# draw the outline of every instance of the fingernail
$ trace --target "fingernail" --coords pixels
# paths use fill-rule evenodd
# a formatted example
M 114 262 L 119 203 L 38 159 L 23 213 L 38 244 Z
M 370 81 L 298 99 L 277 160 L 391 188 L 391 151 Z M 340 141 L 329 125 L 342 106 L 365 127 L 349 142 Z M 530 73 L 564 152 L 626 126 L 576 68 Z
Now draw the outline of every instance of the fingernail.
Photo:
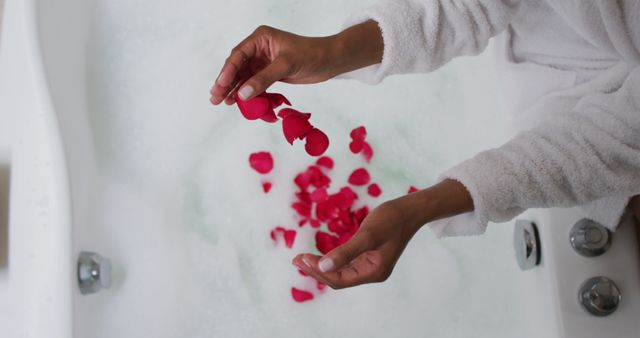
M 320 271 L 323 272 L 331 271 L 333 269 L 334 265 L 333 261 L 329 258 L 324 258 L 320 260 L 318 266 Z
M 304 257 L 303 256 L 302 260 L 305 265 L 309 267 L 311 267 L 311 265 L 309 261 Z
M 254 90 L 250 85 L 249 85 L 242 87 L 238 92 L 238 94 L 242 100 L 246 100 L 248 98 L 253 94 Z
M 223 74 L 221 73 L 220 73 L 215 81 L 215 83 L 220 83 L 221 79 Z

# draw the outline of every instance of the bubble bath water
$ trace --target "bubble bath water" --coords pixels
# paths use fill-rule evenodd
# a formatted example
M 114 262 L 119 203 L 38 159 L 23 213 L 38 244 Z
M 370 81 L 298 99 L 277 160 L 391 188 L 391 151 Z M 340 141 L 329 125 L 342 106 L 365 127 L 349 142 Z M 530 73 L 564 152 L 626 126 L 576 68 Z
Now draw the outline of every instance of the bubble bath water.
M 97 337 L 404 337 L 514 337 L 523 325 L 517 270 L 511 247 L 511 226 L 493 224 L 483 237 L 436 240 L 426 227 L 413 239 L 388 282 L 326 293 L 311 302 L 295 303 L 290 296 L 290 286 L 311 289 L 310 280 L 299 275 L 289 261 L 297 253 L 313 250 L 312 233 L 299 232 L 292 249 L 275 248 L 269 234 L 276 224 L 292 227 L 293 211 L 288 207 L 295 188 L 291 178 L 314 161 L 306 154 L 303 143 L 287 144 L 280 129 L 265 123 L 246 121 L 234 107 L 212 107 L 208 101 L 210 87 L 231 48 L 261 23 L 306 35 L 332 34 L 340 27 L 346 16 L 373 1 L 348 2 L 260 1 L 99 0 L 96 5 L 89 66 L 90 113 L 100 167 L 100 198 L 95 201 L 97 235 L 102 239 L 102 252 L 114 262 L 114 288 L 97 296 L 92 326 Z M 332 142 L 326 154 L 341 164 L 331 173 L 335 186 L 345 185 L 351 172 L 362 160 L 348 151 L 350 129 L 366 124 L 370 142 L 376 152 L 367 170 L 384 189 L 377 202 L 404 194 L 410 185 L 424 187 L 435 182 L 440 171 L 506 139 L 501 131 L 507 124 L 490 54 L 475 58 L 462 58 L 430 75 L 393 76 L 376 87 L 343 80 L 303 86 L 276 84 L 272 91 L 287 93 L 300 111 L 313 111 L 313 123 L 328 134 Z M 274 185 L 268 195 L 262 192 L 261 179 L 246 163 L 250 152 L 269 150 L 277 160 L 274 169 L 266 176 Z

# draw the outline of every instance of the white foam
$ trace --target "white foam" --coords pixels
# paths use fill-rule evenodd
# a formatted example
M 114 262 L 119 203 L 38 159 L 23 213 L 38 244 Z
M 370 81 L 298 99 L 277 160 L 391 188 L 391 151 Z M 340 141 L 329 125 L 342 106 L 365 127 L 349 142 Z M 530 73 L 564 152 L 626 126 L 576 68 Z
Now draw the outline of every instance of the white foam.
M 291 286 L 308 286 L 309 281 L 299 276 L 289 262 L 295 253 L 312 249 L 311 231 L 301 231 L 293 250 L 273 247 L 268 230 L 277 225 L 295 227 L 290 208 L 293 175 L 311 162 L 300 143 L 291 148 L 285 141 L 279 125 L 245 121 L 234 107 L 211 107 L 208 90 L 230 48 L 259 24 L 269 24 L 304 34 L 333 34 L 347 14 L 373 1 L 305 2 L 292 0 L 248 1 L 102 0 L 98 2 L 90 69 L 91 119 L 98 148 L 103 189 L 96 207 L 104 254 L 114 262 L 114 288 L 92 299 L 96 317 L 91 326 L 91 337 L 413 337 L 516 337 L 523 318 L 517 310 L 519 303 L 518 286 L 511 283 L 518 273 L 511 250 L 511 229 L 507 226 L 493 228 L 483 237 L 436 241 L 426 229 L 415 237 L 387 283 L 329 292 L 308 303 L 295 304 L 288 293 Z M 334 188 L 344 183 L 349 172 L 363 162 L 347 150 L 349 129 L 364 123 L 376 153 L 369 170 L 384 190 L 381 200 L 403 194 L 410 185 L 425 186 L 433 182 L 439 172 L 485 148 L 498 145 L 505 139 L 500 130 L 506 123 L 489 55 L 478 58 L 463 58 L 433 74 L 392 77 L 376 87 L 345 81 L 335 81 L 312 86 L 277 85 L 272 89 L 286 94 L 300 110 L 313 112 L 312 123 L 329 133 L 332 143 L 328 153 L 336 160 Z M 269 178 L 275 183 L 270 195 L 262 194 L 259 176 L 248 167 L 248 154 L 260 150 L 270 150 L 277 164 Z

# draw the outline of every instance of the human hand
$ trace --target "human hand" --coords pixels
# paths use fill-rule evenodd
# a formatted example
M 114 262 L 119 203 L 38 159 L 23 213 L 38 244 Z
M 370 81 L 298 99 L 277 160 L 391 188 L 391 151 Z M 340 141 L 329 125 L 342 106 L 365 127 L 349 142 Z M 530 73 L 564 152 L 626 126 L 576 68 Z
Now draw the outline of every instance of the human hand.
M 365 218 L 357 232 L 350 240 L 321 257 L 307 253 L 298 255 L 294 258 L 292 263 L 311 277 L 335 289 L 339 289 L 358 285 L 385 281 L 391 274 L 396 263 L 409 241 L 422 225 L 435 220 L 452 216 L 473 210 L 473 200 L 464 186 L 457 181 L 446 179 L 431 187 L 384 203 L 377 207 Z
M 322 82 L 342 73 L 380 62 L 383 48 L 382 37 L 376 22 L 370 21 L 351 27 L 336 35 L 324 37 L 304 37 L 266 26 L 261 26 L 236 46 L 226 60 L 211 91 L 211 103 L 215 105 L 222 103 L 231 104 L 235 102 L 235 92 L 243 100 L 248 100 L 263 92 L 276 81 L 281 81 L 294 84 L 306 84 Z
M 366 283 L 383 282 L 389 277 L 398 259 L 409 241 L 421 226 L 408 219 L 399 201 L 395 200 L 384 203 L 375 209 L 364 219 L 358 232 L 347 242 L 331 251 L 324 257 L 308 254 L 300 254 L 294 258 L 293 264 L 303 271 L 317 280 L 335 289 L 339 289 Z

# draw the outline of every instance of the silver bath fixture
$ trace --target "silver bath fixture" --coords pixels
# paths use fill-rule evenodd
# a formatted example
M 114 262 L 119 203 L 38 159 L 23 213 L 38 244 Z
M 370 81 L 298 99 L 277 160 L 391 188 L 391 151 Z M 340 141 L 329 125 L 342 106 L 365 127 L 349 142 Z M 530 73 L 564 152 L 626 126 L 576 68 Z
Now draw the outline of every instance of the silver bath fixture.
M 109 259 L 103 257 L 96 253 L 82 251 L 79 255 L 77 269 L 78 281 L 81 294 L 89 294 L 97 292 L 103 289 L 108 289 L 111 284 L 111 264 Z
M 611 232 L 603 226 L 597 223 L 587 219 L 580 219 L 572 228 L 570 232 L 570 243 L 574 250 L 581 255 L 588 257 L 593 257 L 601 255 L 607 251 L 611 245 Z
M 617 286 L 613 281 L 605 277 L 599 276 L 597 277 L 593 277 L 585 281 L 580 288 L 578 296 L 579 301 L 583 308 L 591 314 L 600 317 L 607 316 L 615 312 L 618 307 L 621 300 L 621 293 Z
M 515 225 L 514 234 L 514 245 L 517 262 L 521 269 L 522 270 L 528 270 L 533 268 L 540 263 L 541 256 L 540 245 L 537 228 L 533 222 L 525 220 L 517 220 Z

